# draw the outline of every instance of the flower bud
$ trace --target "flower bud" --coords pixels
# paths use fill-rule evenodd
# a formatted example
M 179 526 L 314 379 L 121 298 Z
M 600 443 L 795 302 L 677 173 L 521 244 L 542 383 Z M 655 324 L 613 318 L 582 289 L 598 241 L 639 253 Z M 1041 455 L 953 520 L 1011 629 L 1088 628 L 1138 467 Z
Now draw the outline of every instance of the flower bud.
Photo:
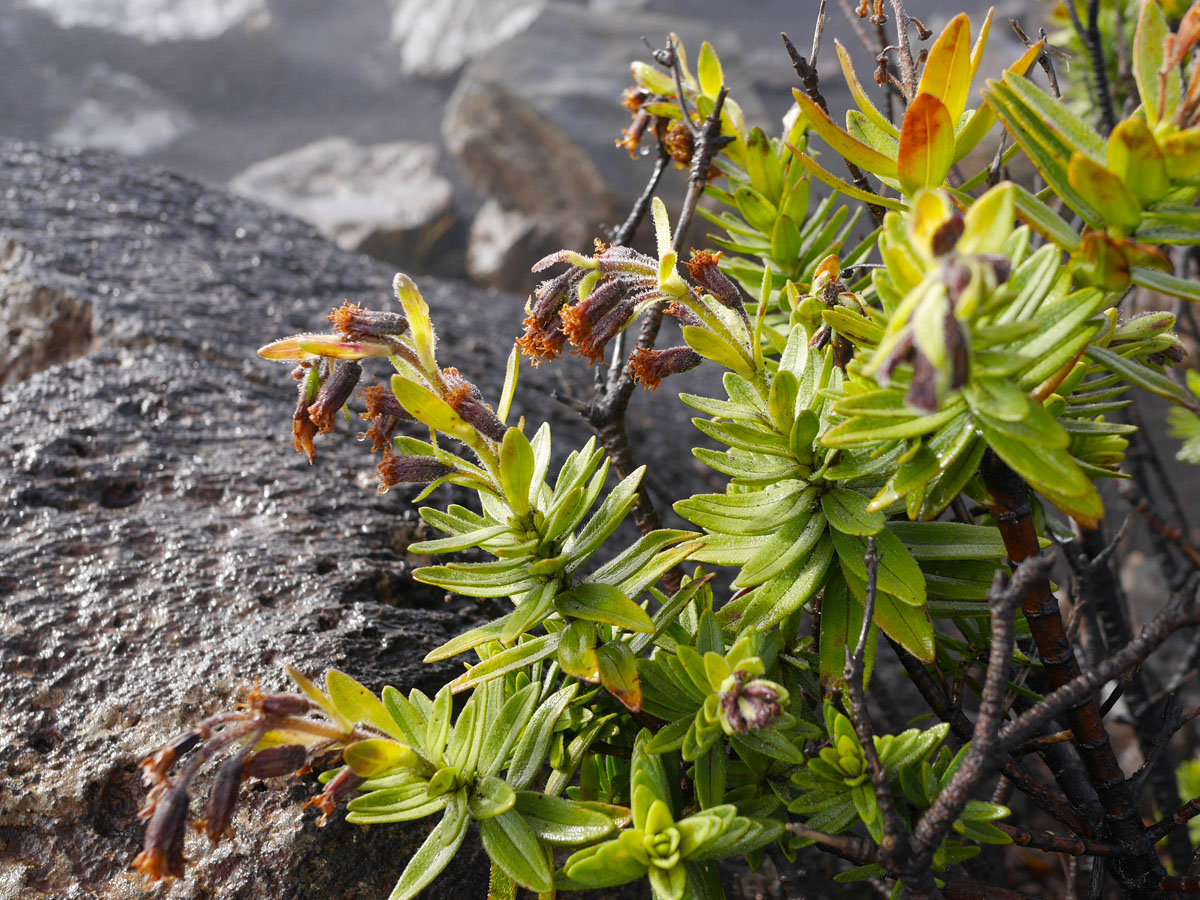
M 218 772 L 204 817 L 204 830 L 212 845 L 218 844 L 221 839 L 232 834 L 231 822 L 236 807 L 237 797 L 242 780 L 244 760 L 240 754 L 225 761 Z
M 188 753 L 197 746 L 201 738 L 199 732 L 194 729 L 190 729 L 175 737 L 141 762 L 140 767 L 143 772 L 144 784 L 152 785 L 164 778 L 176 761 Z
M 282 693 L 264 694 L 252 699 L 252 705 L 266 715 L 272 717 L 300 716 L 312 711 L 316 706 L 309 698 L 299 694 Z
M 766 679 L 752 678 L 746 671 L 738 669 L 721 685 L 719 714 L 724 730 L 728 733 L 741 733 L 769 728 L 781 714 L 788 697 L 787 691 L 779 685 Z
M 397 484 L 406 483 L 427 484 L 453 471 L 450 467 L 431 457 L 413 457 L 396 455 L 386 448 L 383 457 L 377 466 L 377 471 L 381 480 L 380 493 L 386 493 L 387 489 Z
M 388 336 L 393 337 L 407 333 L 409 326 L 407 320 L 399 313 L 370 310 L 346 301 L 342 306 L 331 311 L 327 319 L 334 324 L 334 329 L 347 338 Z
M 181 877 L 184 872 L 184 859 L 183 852 L 189 802 L 186 783 L 181 782 L 170 789 L 157 805 L 145 832 L 143 849 L 135 858 L 132 864 L 134 869 L 152 881 L 158 881 L 165 877 Z
M 575 348 L 576 353 L 594 362 L 603 358 L 605 347 L 610 340 L 626 328 L 632 319 L 635 311 L 635 302 L 626 298 L 610 308 L 608 312 L 597 318 L 591 315 L 595 308 L 577 304 L 562 311 L 563 330 Z
M 321 433 L 327 433 L 333 429 L 336 416 L 352 394 L 362 374 L 362 367 L 357 361 L 341 360 L 336 365 L 331 376 L 324 381 L 314 401 L 309 405 L 307 410 L 309 418 Z
M 353 793 L 366 779 L 355 773 L 347 766 L 326 785 L 324 790 L 305 804 L 315 806 L 322 814 L 318 822 L 318 826 L 323 826 L 338 804 L 346 797 Z
M 691 279 L 699 285 L 723 305 L 731 309 L 744 311 L 744 305 L 740 291 L 734 282 L 718 268 L 721 253 L 693 250 L 691 259 L 686 263 Z
M 308 760 L 308 749 L 301 745 L 280 745 L 266 748 L 253 754 L 246 759 L 243 765 L 243 777 L 262 779 L 281 777 L 294 773 L 305 766 Z
M 456 368 L 447 368 L 442 374 L 447 391 L 445 399 L 451 405 L 461 418 L 486 437 L 495 441 L 502 441 L 507 429 L 484 400 L 477 386 L 465 379 Z
M 372 439 L 372 452 L 390 447 L 395 426 L 402 421 L 413 421 L 413 419 L 401 405 L 390 388 L 382 385 L 374 385 L 359 390 L 359 394 L 365 401 L 366 409 L 361 418 L 371 421 L 371 425 L 367 432 L 358 435 L 359 440 Z
M 965 231 L 965 223 L 963 218 L 956 214 L 944 221 L 934 232 L 930 239 L 932 252 L 935 257 L 945 256 L 952 252 Z
M 701 365 L 702 359 L 698 353 L 689 347 L 675 347 L 662 350 L 637 348 L 629 361 L 629 371 L 637 383 L 654 392 L 663 378 L 688 371 Z

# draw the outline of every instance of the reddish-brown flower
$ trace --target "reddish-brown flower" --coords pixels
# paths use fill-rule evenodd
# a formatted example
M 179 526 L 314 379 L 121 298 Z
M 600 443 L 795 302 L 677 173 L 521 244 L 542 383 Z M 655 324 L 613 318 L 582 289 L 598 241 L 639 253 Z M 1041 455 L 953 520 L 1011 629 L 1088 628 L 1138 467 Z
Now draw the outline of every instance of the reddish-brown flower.
M 347 338 L 366 337 L 390 337 L 402 335 L 407 332 L 409 325 L 403 315 L 398 313 L 370 310 L 346 301 L 338 308 L 333 309 L 326 319 L 334 324 L 334 330 Z
M 463 419 L 480 433 L 494 441 L 502 441 L 507 429 L 484 399 L 477 386 L 465 379 L 455 367 L 443 370 L 443 381 L 447 390 L 445 398 L 458 414 Z
M 450 467 L 431 457 L 413 457 L 397 455 L 386 449 L 383 457 L 377 466 L 377 471 L 380 478 L 380 493 L 385 493 L 389 487 L 404 483 L 415 483 L 424 484 L 432 482 L 452 471 Z
M 152 881 L 158 881 L 165 877 L 183 877 L 185 861 L 183 853 L 189 803 L 186 783 L 181 783 L 169 789 L 156 806 L 145 833 L 143 849 L 134 859 L 131 867 Z
M 322 433 L 327 433 L 333 429 L 337 414 L 351 396 L 362 374 L 362 366 L 355 360 L 340 360 L 335 364 L 332 374 L 325 380 L 312 403 L 308 407 L 308 416 L 313 425 Z
M 698 353 L 690 348 L 681 346 L 662 350 L 638 348 L 630 359 L 629 370 L 637 383 L 652 391 L 656 391 L 661 379 L 693 369 L 701 364 L 702 359 Z

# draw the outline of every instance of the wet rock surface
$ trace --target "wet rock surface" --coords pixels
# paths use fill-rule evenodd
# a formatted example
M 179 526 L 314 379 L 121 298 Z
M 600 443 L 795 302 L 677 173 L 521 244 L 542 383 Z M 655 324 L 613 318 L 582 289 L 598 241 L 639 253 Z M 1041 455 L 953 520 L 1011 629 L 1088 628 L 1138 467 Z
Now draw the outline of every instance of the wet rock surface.
M 233 703 L 257 676 L 276 687 L 285 661 L 314 674 L 336 665 L 378 690 L 384 683 L 435 689 L 453 668 L 420 664 L 424 652 L 479 620 L 485 611 L 414 583 L 405 547 L 420 535 L 416 516 L 399 491 L 380 498 L 371 486 L 369 454 L 345 434 L 321 438 L 313 467 L 289 447 L 291 392 L 285 368 L 254 358 L 253 349 L 270 337 L 318 327 L 326 310 L 344 297 L 386 308 L 390 269 L 324 242 L 310 227 L 216 188 L 165 172 L 134 167 L 111 155 L 0 142 L 0 381 L 0 422 L 6 436 L 0 471 L 0 897 L 375 898 L 386 895 L 426 826 L 363 829 L 336 822 L 319 831 L 312 811 L 299 811 L 314 784 L 252 792 L 234 823 L 238 838 L 215 851 L 188 844 L 195 865 L 186 881 L 146 891 L 127 868 L 140 843 L 138 760 L 189 722 Z M 521 314 L 518 298 L 451 282 L 424 279 L 422 287 L 442 336 L 438 356 L 494 391 Z M 668 397 L 640 398 L 630 426 L 653 461 L 685 458 L 686 412 Z M 562 452 L 587 439 L 579 422 L 547 396 L 568 365 L 523 375 L 519 411 L 538 421 L 550 417 Z M 432 898 L 484 896 L 487 866 L 466 854 L 427 893 Z M 652 464 L 651 488 L 677 494 L 694 473 Z M 664 429 L 667 408 L 679 419 Z

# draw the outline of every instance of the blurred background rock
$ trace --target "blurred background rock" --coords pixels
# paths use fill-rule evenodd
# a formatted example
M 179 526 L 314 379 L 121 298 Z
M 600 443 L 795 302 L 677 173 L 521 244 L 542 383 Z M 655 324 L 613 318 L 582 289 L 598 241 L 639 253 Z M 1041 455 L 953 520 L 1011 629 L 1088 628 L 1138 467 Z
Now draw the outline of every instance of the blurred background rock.
M 650 161 L 632 160 L 612 143 L 628 119 L 619 102 L 631 60 L 648 56 L 641 37 L 660 47 L 672 29 L 694 54 L 705 38 L 720 52 L 731 86 L 750 119 L 776 133 L 795 79 L 778 33 L 786 29 L 801 48 L 809 45 L 817 0 L 556 0 L 59 0 L 4 0 L 0 13 L 0 135 L 111 150 L 229 186 L 236 191 L 308 220 L 344 248 L 368 253 L 412 273 L 453 275 L 527 294 L 534 282 L 527 269 L 541 254 L 565 245 L 586 247 L 602 226 L 617 223 L 644 180 Z M 872 64 L 833 4 L 820 67 L 833 109 L 846 106 L 830 38 L 840 37 L 868 72 Z M 1011 56 L 1017 42 L 1007 28 L 995 28 L 992 52 Z M 931 6 L 918 12 L 935 31 L 952 10 Z

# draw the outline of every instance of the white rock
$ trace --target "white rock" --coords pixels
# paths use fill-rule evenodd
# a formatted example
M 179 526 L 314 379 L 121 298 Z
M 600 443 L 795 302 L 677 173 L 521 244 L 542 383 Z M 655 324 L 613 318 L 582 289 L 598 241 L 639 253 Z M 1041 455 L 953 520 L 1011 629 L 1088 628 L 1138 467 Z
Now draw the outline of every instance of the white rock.
M 262 30 L 272 23 L 268 0 L 17 0 L 26 7 L 44 12 L 61 28 L 86 27 L 112 31 L 150 43 L 213 39 L 233 29 Z
M 167 96 L 133 75 L 114 71 L 101 63 L 91 68 L 85 80 L 83 97 L 50 134 L 52 142 L 113 150 L 131 156 L 141 155 L 168 145 L 194 124 L 187 112 Z
M 422 0 L 394 0 L 391 35 L 400 50 L 401 68 L 406 73 L 430 76 L 449 74 L 497 44 L 524 31 L 547 5 L 548 0 Z
M 452 185 L 435 171 L 439 152 L 432 144 L 402 141 L 365 146 L 341 137 L 329 137 L 253 165 L 229 181 L 234 192 L 262 201 L 311 223 L 345 249 L 360 250 L 399 262 L 424 248 L 446 230 L 452 219 Z

